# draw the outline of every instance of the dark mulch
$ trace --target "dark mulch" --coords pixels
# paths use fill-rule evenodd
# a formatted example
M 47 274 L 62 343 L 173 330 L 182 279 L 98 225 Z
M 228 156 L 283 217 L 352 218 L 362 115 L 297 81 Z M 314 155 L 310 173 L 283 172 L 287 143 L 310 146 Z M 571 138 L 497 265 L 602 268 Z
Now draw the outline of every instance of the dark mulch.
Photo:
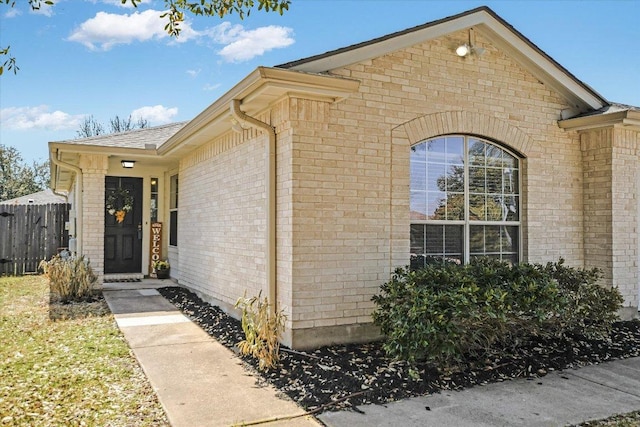
M 545 375 L 548 371 L 558 370 L 640 355 L 640 321 L 635 320 L 615 323 L 609 340 L 589 340 L 579 336 L 561 340 L 531 342 L 516 349 L 497 348 L 490 356 L 483 360 L 470 360 L 465 363 L 443 369 L 427 364 L 412 367 L 405 363 L 394 361 L 386 357 L 380 342 L 354 345 L 339 345 L 327 347 L 304 353 L 282 349 L 280 367 L 258 374 L 307 410 L 349 408 L 357 410 L 358 405 L 373 403 L 382 403 L 444 390 L 460 389 L 519 377 L 534 378 Z M 226 315 L 222 310 L 203 301 L 190 291 L 177 287 L 159 288 L 160 293 L 214 338 L 237 353 L 236 343 L 244 339 L 240 322 Z M 257 370 L 257 360 L 244 358 L 247 363 Z

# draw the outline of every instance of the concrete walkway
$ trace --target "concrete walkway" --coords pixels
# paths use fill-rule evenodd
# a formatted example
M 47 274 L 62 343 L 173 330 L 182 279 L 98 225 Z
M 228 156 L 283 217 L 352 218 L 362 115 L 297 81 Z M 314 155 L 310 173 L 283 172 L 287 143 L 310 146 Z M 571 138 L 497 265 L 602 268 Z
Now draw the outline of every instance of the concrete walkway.
M 422 397 L 408 399 L 383 405 L 365 405 L 358 407 L 363 413 L 353 411 L 327 412 L 317 417 L 329 427 L 356 427 L 387 426 L 419 427 L 442 426 L 472 427 L 521 426 L 565 426 L 640 410 L 640 358 L 632 358 L 582 368 L 551 373 L 541 378 L 513 380 L 470 388 L 457 392 L 450 391 Z
M 115 283 L 102 285 L 104 296 L 120 328 L 158 396 L 173 427 L 189 427 L 228 426 L 274 418 L 280 419 L 305 413 L 300 407 L 270 386 L 257 384 L 257 378 L 244 369 L 238 358 L 228 349 L 213 339 L 209 335 L 183 315 L 170 303 L 157 292 L 156 287 L 170 286 L 172 282 L 146 280 L 138 283 Z M 319 426 L 318 422 L 311 417 L 304 416 L 296 418 L 268 423 L 269 426 Z
M 320 426 L 313 417 L 303 416 L 284 420 L 289 416 L 303 415 L 304 411 L 271 386 L 257 385 L 257 378 L 245 370 L 237 357 L 184 316 L 156 291 L 156 287 L 170 286 L 173 282 L 146 280 L 138 283 L 116 283 L 103 285 L 104 294 L 120 328 L 155 390 L 173 427 L 231 426 L 271 419 L 280 420 L 261 424 L 271 426 Z M 454 426 L 458 427 L 511 426 L 563 426 L 640 410 L 640 357 L 554 373 L 538 379 L 519 379 L 475 387 L 457 392 L 447 392 L 381 405 L 365 405 L 358 407 L 359 411 L 324 412 L 317 418 L 329 427 L 418 426 Z

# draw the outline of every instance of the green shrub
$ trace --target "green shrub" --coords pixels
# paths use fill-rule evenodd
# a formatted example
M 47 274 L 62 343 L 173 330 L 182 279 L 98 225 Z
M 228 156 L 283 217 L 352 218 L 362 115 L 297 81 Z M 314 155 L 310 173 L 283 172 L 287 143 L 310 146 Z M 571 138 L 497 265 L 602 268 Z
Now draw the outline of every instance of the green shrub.
M 560 319 L 562 323 L 559 327 L 563 333 L 582 334 L 591 338 L 603 338 L 610 332 L 612 322 L 618 319 L 617 311 L 622 307 L 623 298 L 617 288 L 604 288 L 597 283 L 603 275 L 598 268 L 588 269 L 579 269 L 568 267 L 564 264 L 565 260 L 561 258 L 558 263 L 548 263 L 541 269 L 556 280 L 565 299 L 565 305 Z
M 59 296 L 61 302 L 65 302 L 86 300 L 92 297 L 93 289 L 97 279 L 88 261 L 84 256 L 78 257 L 63 258 L 59 256 L 54 256 L 50 261 L 42 261 L 40 265 L 48 279 L 51 292 Z
M 577 332 L 600 333 L 610 326 L 622 301 L 618 290 L 608 290 L 597 285 L 598 272 L 572 269 L 563 265 L 563 261 L 545 266 L 522 263 L 515 265 L 480 257 L 466 266 L 449 263 L 429 265 L 419 270 L 405 268 L 396 270 L 390 281 L 382 285 L 380 293 L 372 298 L 377 307 L 373 313 L 374 321 L 386 336 L 385 349 L 390 356 L 411 362 L 427 360 L 439 363 L 459 360 L 466 355 L 480 356 L 498 342 L 515 346 L 533 336 L 548 337 Z

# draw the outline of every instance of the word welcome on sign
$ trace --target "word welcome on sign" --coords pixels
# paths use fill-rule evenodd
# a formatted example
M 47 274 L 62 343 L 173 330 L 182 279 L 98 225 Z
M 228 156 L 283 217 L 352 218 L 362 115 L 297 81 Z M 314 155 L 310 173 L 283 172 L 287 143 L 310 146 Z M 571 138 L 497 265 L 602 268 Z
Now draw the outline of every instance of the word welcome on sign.
M 162 259 L 162 222 L 155 222 L 151 224 L 150 251 L 150 271 L 153 271 L 153 263 Z

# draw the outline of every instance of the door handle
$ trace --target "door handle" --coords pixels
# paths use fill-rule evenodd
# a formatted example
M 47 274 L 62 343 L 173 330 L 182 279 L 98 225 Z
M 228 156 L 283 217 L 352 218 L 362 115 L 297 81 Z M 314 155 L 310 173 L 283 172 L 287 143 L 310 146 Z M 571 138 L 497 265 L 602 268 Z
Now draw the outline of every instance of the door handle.
M 138 239 L 141 240 L 142 240 L 142 226 L 140 222 L 137 227 L 137 231 Z

